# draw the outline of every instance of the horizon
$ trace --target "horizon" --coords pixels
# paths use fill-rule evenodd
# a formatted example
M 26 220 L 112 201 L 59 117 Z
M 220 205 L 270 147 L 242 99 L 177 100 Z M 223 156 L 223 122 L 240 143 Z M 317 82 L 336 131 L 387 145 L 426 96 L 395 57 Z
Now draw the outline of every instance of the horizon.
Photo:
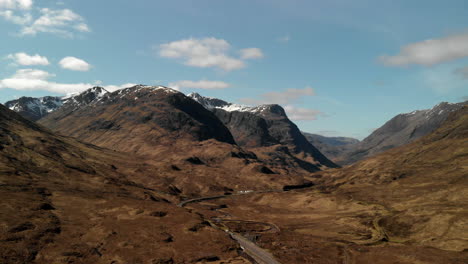
M 238 104 L 253 105 L 268 103 L 279 103 L 302 131 L 327 136 L 342 136 L 362 139 L 396 115 L 422 109 L 429 109 L 442 102 L 456 103 L 467 101 L 468 69 L 468 28 L 467 7 L 464 1 L 441 3 L 437 1 L 394 2 L 385 4 L 362 0 L 351 3 L 340 1 L 255 1 L 198 1 L 196 5 L 187 1 L 143 1 L 135 3 L 101 1 L 97 3 L 89 1 L 0 1 L 0 28 L 3 34 L 0 56 L 3 72 L 0 76 L 0 103 L 24 96 L 64 95 L 98 85 L 111 90 L 138 83 L 176 88 L 186 94 L 193 92 Z

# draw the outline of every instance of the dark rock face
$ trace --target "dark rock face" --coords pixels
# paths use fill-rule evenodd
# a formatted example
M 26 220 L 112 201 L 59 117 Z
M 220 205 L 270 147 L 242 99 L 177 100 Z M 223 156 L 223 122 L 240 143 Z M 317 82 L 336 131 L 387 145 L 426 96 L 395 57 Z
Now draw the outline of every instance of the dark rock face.
M 309 171 L 318 171 L 320 166 L 333 167 L 338 167 L 326 157 L 308 141 L 293 122 L 289 120 L 283 108 L 278 105 L 263 105 L 255 107 L 249 107 L 239 106 L 217 99 L 204 97 L 198 94 L 194 93 L 188 96 L 212 111 L 223 123 L 229 129 L 235 140 L 240 146 L 248 148 L 268 147 L 276 145 L 282 145 L 287 146 L 288 150 L 286 155 L 300 155 L 304 159 L 312 159 L 319 164 L 312 164 L 307 161 L 302 161 L 300 166 Z
M 397 115 L 371 134 L 361 142 L 352 146 L 349 150 L 343 153 L 337 160 L 338 164 L 343 165 L 347 165 L 372 156 L 390 149 L 407 144 L 438 129 L 451 113 L 460 109 L 468 102 L 456 103 L 442 103 L 437 105 L 431 109 L 414 111 L 410 113 L 402 114 Z
M 24 117 L 32 121 L 36 121 L 61 107 L 63 105 L 63 101 L 61 97 L 47 96 L 38 98 L 28 97 L 22 97 L 18 99 L 6 102 L 4 105 L 8 108 L 18 113 Z
M 220 109 L 214 108 L 212 111 L 227 127 L 235 138 L 235 140 L 240 146 L 247 147 L 251 147 L 270 146 L 274 145 L 279 144 L 279 141 L 271 136 L 269 133 L 267 121 L 263 118 L 256 115 L 252 113 L 246 112 L 230 112 Z

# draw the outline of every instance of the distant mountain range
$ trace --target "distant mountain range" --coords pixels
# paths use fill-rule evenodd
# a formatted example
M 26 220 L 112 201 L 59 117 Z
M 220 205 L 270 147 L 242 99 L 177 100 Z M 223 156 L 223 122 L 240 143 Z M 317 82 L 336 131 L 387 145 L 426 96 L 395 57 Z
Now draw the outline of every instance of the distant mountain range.
M 55 111 L 60 108 L 65 104 L 68 106 L 78 107 L 82 105 L 85 105 L 102 96 L 108 91 L 101 87 L 94 87 L 81 93 L 77 93 L 66 96 L 48 96 L 36 98 L 32 97 L 22 97 L 18 99 L 9 101 L 4 104 L 7 108 L 18 113 L 24 117 L 32 121 L 36 121 Z
M 417 110 L 409 113 L 399 114 L 387 122 L 381 127 L 376 130 L 370 135 L 360 142 L 352 145 L 340 154 L 334 157 L 334 161 L 341 165 L 348 165 L 375 155 L 384 151 L 407 144 L 432 132 L 438 128 L 447 118 L 449 114 L 462 108 L 468 102 L 454 103 L 443 102 L 430 109 L 422 110 Z
M 333 161 L 338 160 L 336 159 L 345 152 L 351 150 L 357 144 L 360 142 L 358 139 L 347 137 L 328 137 L 321 135 L 308 133 L 306 132 L 302 132 L 308 141 L 318 149 L 326 156 Z
M 237 144 L 244 149 L 248 149 L 269 162 L 269 166 L 278 167 L 285 165 L 301 168 L 310 172 L 317 171 L 323 166 L 330 168 L 336 167 L 335 164 L 348 165 L 385 151 L 411 142 L 433 131 L 440 126 L 450 113 L 459 109 L 468 102 L 456 103 L 442 103 L 430 109 L 424 110 L 417 110 L 410 113 L 397 115 L 362 141 L 353 138 L 341 137 L 329 137 L 300 131 L 294 123 L 289 120 L 283 108 L 278 105 L 245 106 L 231 103 L 217 98 L 205 97 L 193 92 L 187 96 L 173 90 L 179 99 L 176 106 L 190 115 L 196 107 L 185 97 L 193 99 L 213 114 L 201 113 L 200 109 L 196 110 L 195 122 L 187 123 L 190 128 L 186 128 L 184 133 L 198 133 L 198 139 L 215 138 L 222 141 Z M 53 129 L 75 118 L 66 118 L 81 107 L 111 102 L 116 103 L 118 98 L 123 98 L 137 89 L 141 89 L 146 86 L 141 85 L 110 93 L 101 87 L 94 87 L 83 92 L 63 97 L 55 97 L 49 96 L 37 98 L 25 97 L 4 103 L 8 108 L 33 121 L 40 121 Z M 150 115 L 146 106 L 139 115 L 149 120 L 158 113 L 163 114 L 157 118 L 162 126 L 181 133 L 178 126 L 187 120 L 172 117 L 173 111 L 162 112 L 155 109 Z M 64 134 L 75 135 L 81 133 L 89 139 L 87 130 L 83 130 L 80 124 L 66 124 L 61 129 Z M 106 128 L 117 129 L 105 117 L 94 121 L 93 125 L 89 125 L 90 129 Z M 144 96 L 136 94 L 131 100 L 141 102 Z M 206 121 L 210 123 L 197 128 L 189 126 L 199 123 Z M 228 130 L 220 133 L 221 126 L 225 126 Z M 52 118 L 45 118 L 53 112 Z M 157 86 L 161 89 L 172 89 L 164 87 Z M 222 124 L 214 125 L 219 120 Z

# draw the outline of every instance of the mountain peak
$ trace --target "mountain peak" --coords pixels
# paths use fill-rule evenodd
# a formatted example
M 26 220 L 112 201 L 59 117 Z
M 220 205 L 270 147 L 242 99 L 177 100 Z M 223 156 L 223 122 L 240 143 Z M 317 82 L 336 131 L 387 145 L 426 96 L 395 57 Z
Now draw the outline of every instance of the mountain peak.
M 264 114 L 268 113 L 282 116 L 286 116 L 285 110 L 279 105 L 275 104 L 266 104 L 255 106 L 249 106 L 236 104 L 227 102 L 223 100 L 216 98 L 206 97 L 201 95 L 197 93 L 191 93 L 186 95 L 196 101 L 209 110 L 217 109 L 221 109 L 228 112 L 232 112 L 236 111 L 241 112 L 248 112 L 258 114 Z

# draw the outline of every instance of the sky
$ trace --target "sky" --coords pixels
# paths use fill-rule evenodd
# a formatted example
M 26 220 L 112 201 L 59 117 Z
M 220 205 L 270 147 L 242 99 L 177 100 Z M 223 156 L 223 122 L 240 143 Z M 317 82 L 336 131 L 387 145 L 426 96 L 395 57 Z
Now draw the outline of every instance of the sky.
M 0 0 L 0 103 L 24 96 L 62 95 L 83 90 L 97 85 L 114 90 L 137 84 L 170 86 L 185 93 L 197 92 L 201 95 L 220 98 L 230 102 L 251 105 L 273 103 L 281 104 L 291 119 L 304 131 L 330 136 L 347 136 L 362 139 L 397 114 L 431 107 L 443 101 L 458 102 L 468 99 L 468 2 L 461 0 L 440 1 L 426 0 L 402 1 L 348 0 L 173 0 L 169 1 L 151 0 L 79 0 Z

